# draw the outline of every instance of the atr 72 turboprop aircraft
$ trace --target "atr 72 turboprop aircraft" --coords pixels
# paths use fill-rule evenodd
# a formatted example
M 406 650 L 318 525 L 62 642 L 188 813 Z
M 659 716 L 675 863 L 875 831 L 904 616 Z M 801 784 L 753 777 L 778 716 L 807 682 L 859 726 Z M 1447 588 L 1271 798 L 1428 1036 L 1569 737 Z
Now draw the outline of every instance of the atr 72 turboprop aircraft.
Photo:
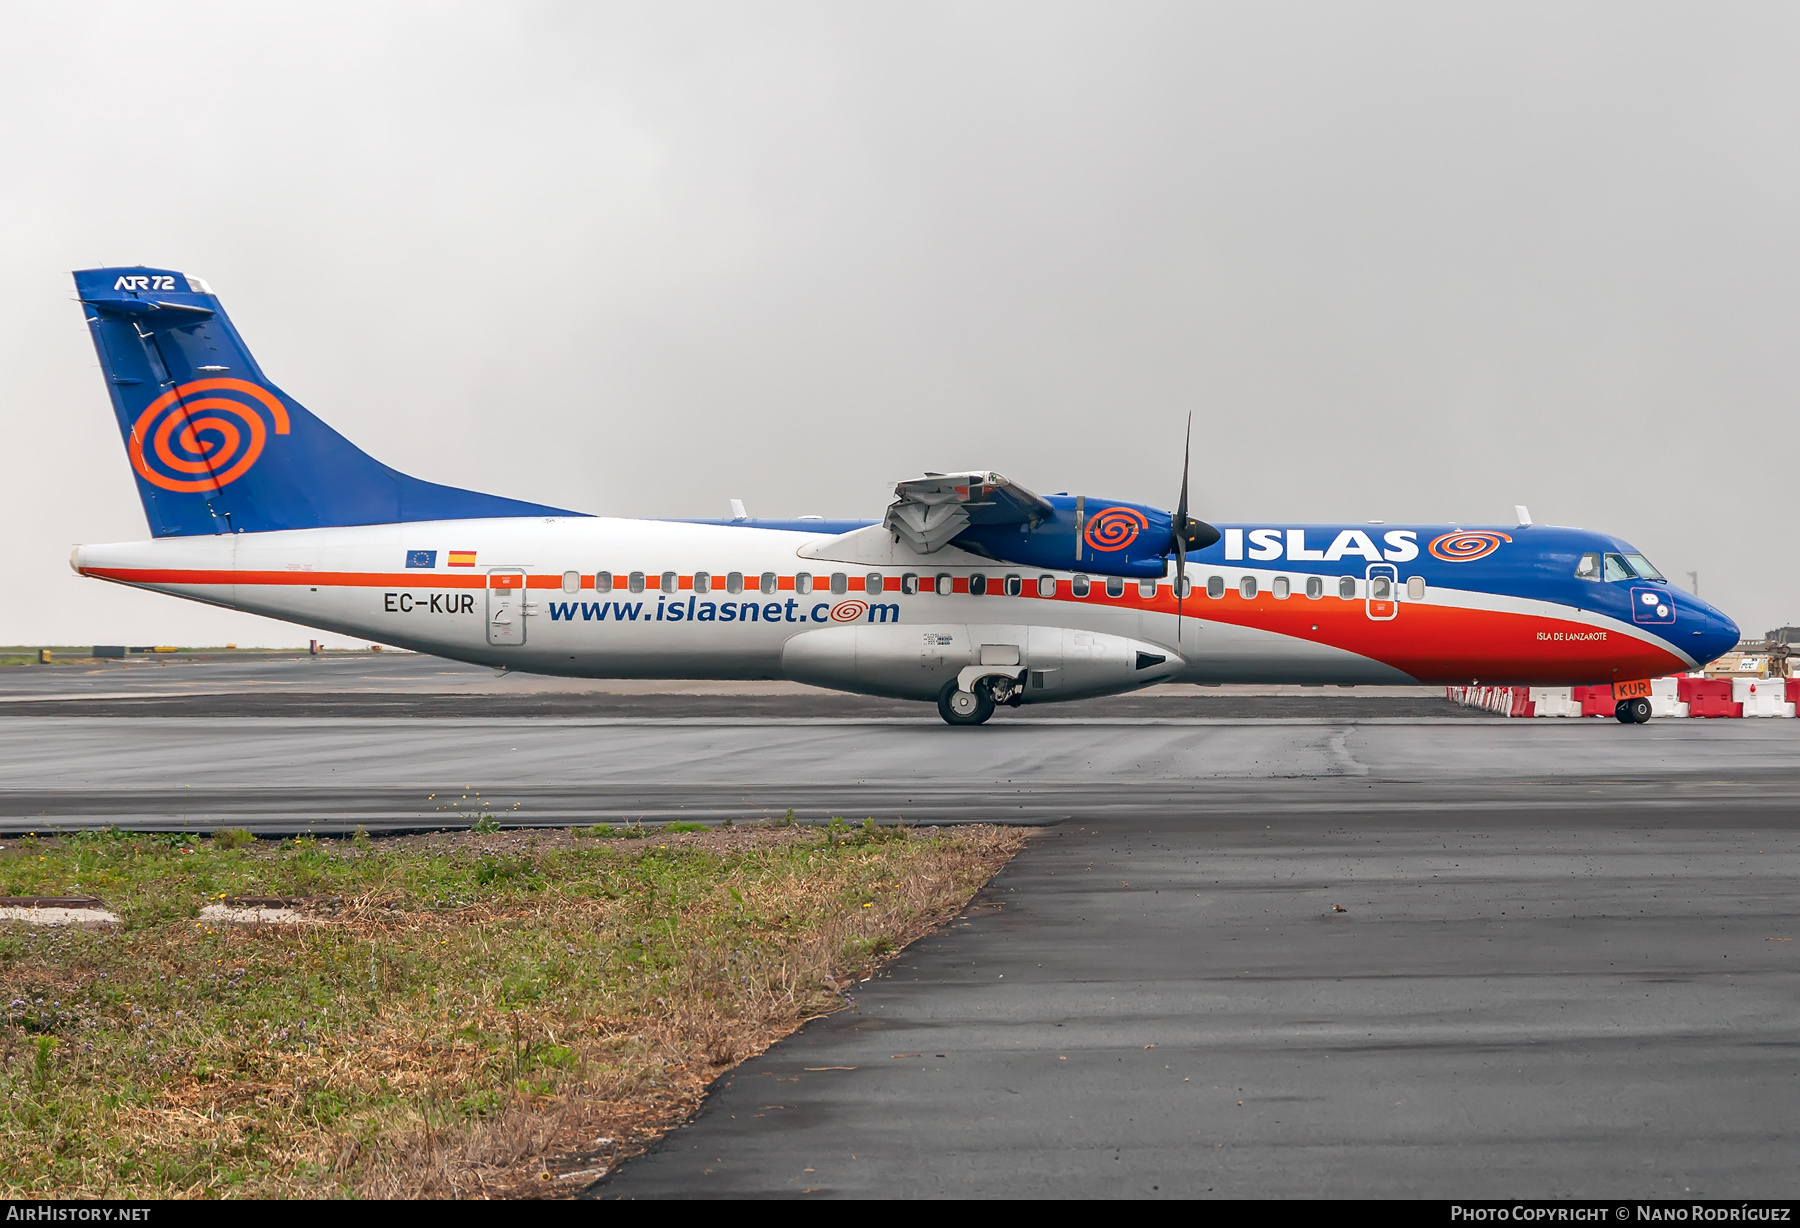
M 992 471 L 932 474 L 900 482 L 881 522 L 748 519 L 672 521 L 602 517 L 421 481 L 380 464 L 271 384 L 204 280 L 176 272 L 138 267 L 86 270 L 73 274 L 153 535 L 151 541 L 76 547 L 71 563 L 80 574 L 498 668 L 583 677 L 785 679 L 853 692 L 933 702 L 950 725 L 980 725 L 998 706 L 1082 699 L 1167 681 L 1338 684 L 1613 684 L 1620 721 L 1647 721 L 1650 677 L 1695 668 L 1736 644 L 1739 629 L 1719 611 L 1669 584 L 1633 546 L 1606 534 L 1536 525 L 1208 524 L 1188 516 L 1186 466 L 1176 511 L 1082 494 L 1039 495 Z

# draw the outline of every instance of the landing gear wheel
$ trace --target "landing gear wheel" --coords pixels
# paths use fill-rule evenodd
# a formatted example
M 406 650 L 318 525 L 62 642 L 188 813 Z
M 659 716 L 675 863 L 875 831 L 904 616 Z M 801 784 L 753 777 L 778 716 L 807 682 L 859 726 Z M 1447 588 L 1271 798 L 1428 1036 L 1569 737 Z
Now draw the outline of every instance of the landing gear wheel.
M 1646 723 L 1651 719 L 1652 711 L 1650 702 L 1646 697 L 1628 700 L 1620 700 L 1615 707 L 1615 718 L 1622 723 Z
M 938 708 L 943 721 L 953 726 L 969 726 L 980 725 L 990 718 L 995 708 L 994 702 L 987 688 L 978 682 L 973 692 L 965 692 L 958 690 L 956 683 L 952 681 L 945 684 L 938 697 Z

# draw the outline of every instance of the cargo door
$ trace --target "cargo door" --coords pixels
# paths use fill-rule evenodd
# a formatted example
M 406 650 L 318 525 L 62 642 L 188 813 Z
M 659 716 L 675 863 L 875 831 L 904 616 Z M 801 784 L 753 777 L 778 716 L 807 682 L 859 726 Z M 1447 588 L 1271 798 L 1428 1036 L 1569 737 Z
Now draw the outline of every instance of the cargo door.
M 496 646 L 519 646 L 526 642 L 525 573 L 518 569 L 498 569 L 488 572 L 487 605 L 487 643 Z

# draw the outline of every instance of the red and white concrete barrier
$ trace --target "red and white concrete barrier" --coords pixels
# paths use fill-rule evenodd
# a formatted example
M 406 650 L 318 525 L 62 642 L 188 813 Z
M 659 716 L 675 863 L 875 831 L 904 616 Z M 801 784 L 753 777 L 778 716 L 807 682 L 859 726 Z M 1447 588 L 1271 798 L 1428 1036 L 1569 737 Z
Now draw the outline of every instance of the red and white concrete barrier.
M 1516 687 L 1467 686 L 1447 687 L 1447 698 L 1467 706 L 1477 707 L 1511 717 L 1528 717 L 1535 714 L 1528 688 Z
M 1751 679 L 1735 678 L 1730 680 L 1732 688 L 1732 700 L 1741 705 L 1743 717 L 1780 717 L 1793 718 L 1796 714 L 1796 679 Z
M 1709 678 L 1680 676 L 1652 680 L 1652 717 L 1735 718 L 1773 717 L 1794 719 L 1800 706 L 1800 679 L 1766 678 Z M 1451 701 L 1513 717 L 1613 717 L 1616 705 L 1609 685 L 1578 687 L 1447 686 L 1446 695 Z

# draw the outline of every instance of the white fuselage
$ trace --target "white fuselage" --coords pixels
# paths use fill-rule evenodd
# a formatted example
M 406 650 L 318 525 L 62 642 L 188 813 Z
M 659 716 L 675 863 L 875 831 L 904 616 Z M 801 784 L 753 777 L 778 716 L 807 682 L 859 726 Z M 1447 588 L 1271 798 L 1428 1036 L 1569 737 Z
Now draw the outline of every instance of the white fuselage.
M 791 679 L 847 690 L 926 700 L 954 679 L 966 686 L 984 672 L 1015 677 L 1029 702 L 1076 698 L 1176 679 L 1394 683 L 1409 680 L 1392 667 L 1342 649 L 1253 628 L 1205 621 L 1190 595 L 1178 620 L 1171 581 L 1114 583 L 1097 576 L 1077 600 L 1074 573 L 1030 571 L 951 549 L 915 555 L 878 526 L 843 535 L 604 517 L 557 517 L 446 521 L 190 537 L 78 548 L 72 562 L 80 573 L 445 657 L 538 673 L 591 677 Z M 986 593 L 969 592 L 971 575 L 986 578 Z

